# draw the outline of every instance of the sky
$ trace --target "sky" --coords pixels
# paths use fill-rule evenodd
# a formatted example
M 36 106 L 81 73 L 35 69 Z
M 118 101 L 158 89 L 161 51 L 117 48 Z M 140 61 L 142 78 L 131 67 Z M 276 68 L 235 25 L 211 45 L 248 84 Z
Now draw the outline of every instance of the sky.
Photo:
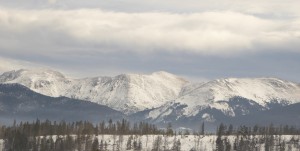
M 300 0 L 208 0 L 108 0 L 104 1 L 92 0 L 0 0 L 0 73 L 11 70 L 16 70 L 22 68 L 50 68 L 74 77 L 87 77 L 103 75 L 113 76 L 123 73 L 134 73 L 147 74 L 157 71 L 165 71 L 182 76 L 194 81 L 231 77 L 275 77 L 300 82 L 300 15 Z

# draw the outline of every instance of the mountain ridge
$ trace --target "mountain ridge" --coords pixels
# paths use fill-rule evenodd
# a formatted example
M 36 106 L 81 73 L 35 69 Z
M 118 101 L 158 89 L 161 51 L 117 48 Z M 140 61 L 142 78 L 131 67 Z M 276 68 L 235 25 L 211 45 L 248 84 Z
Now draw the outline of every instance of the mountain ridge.
M 3 73 L 0 77 L 0 83 L 18 83 L 27 87 L 36 92 L 46 95 L 55 97 L 64 96 L 94 102 L 102 105 L 106 105 L 127 114 L 131 114 L 148 109 L 163 107 L 171 101 L 187 106 L 182 111 L 185 116 L 190 115 L 196 115 L 202 109 L 208 107 L 215 108 L 224 112 L 227 112 L 228 116 L 235 116 L 231 108 L 229 108 L 227 101 L 234 97 L 239 96 L 257 103 L 267 109 L 268 103 L 273 100 L 285 101 L 283 105 L 300 102 L 300 88 L 299 84 L 292 82 L 272 77 L 248 78 L 224 78 L 198 83 L 193 83 L 188 81 L 183 78 L 164 71 L 154 72 L 148 75 L 138 74 L 121 74 L 113 77 L 105 76 L 101 76 L 89 78 L 76 79 L 68 78 L 59 72 L 48 69 L 35 70 L 23 69 L 22 70 L 12 71 Z M 226 101 L 221 104 L 219 101 Z
M 64 97 L 83 100 L 107 106 L 123 113 L 133 121 L 145 121 L 161 125 L 171 122 L 177 127 L 186 126 L 186 123 L 205 122 L 213 126 L 223 119 L 237 119 L 242 116 L 252 115 L 258 113 L 279 108 L 300 102 L 300 87 L 298 83 L 271 77 L 249 78 L 224 78 L 198 83 L 190 82 L 178 76 L 162 71 L 152 73 L 147 75 L 139 74 L 121 74 L 113 77 L 105 76 L 77 79 L 69 78 L 58 72 L 50 70 L 18 70 L 4 73 L 0 77 L 0 84 L 10 84 L 15 83 L 20 84 L 33 91 L 52 97 Z
M 18 83 L 30 88 L 34 91 L 45 95 L 57 97 L 60 96 L 66 96 L 72 98 L 87 100 L 100 104 L 109 106 L 115 109 L 128 113 L 139 111 L 148 108 L 158 107 L 164 103 L 164 101 L 175 99 L 180 91 L 182 86 L 188 82 L 181 77 L 162 71 L 153 73 L 149 75 L 135 74 L 123 74 L 112 77 L 102 76 L 90 78 L 76 79 L 67 78 L 63 76 L 55 71 L 47 70 L 35 71 L 37 70 L 16 70 L 18 71 L 5 72 L 0 77 L 0 83 Z

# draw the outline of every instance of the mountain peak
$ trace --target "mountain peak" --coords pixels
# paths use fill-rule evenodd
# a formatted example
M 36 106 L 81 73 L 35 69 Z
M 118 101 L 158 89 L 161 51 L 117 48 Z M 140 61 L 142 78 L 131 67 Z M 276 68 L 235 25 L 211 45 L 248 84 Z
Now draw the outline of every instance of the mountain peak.
M 64 75 L 57 71 L 56 71 L 49 69 L 22 69 L 18 70 L 15 70 L 3 73 L 0 77 L 0 83 L 18 83 L 23 85 L 39 93 L 50 96 L 59 96 L 60 91 L 66 87 L 62 85 L 64 85 L 70 81 L 70 80 L 66 79 Z

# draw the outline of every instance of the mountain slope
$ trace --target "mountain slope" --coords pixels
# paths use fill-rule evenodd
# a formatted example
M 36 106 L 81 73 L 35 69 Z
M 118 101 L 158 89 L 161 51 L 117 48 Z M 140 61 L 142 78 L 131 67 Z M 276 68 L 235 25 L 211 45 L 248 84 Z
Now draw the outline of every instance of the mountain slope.
M 300 125 L 300 103 L 297 103 L 282 107 L 278 107 L 270 110 L 257 112 L 256 113 L 232 118 L 226 120 L 223 120 L 224 123 L 228 123 L 238 125 L 257 125 L 255 124 L 262 125 L 267 125 L 271 124 L 282 125 L 286 125 L 286 124 L 295 126 L 299 127 Z
M 177 126 L 189 125 L 193 126 L 197 121 L 199 125 L 202 122 L 217 124 L 224 119 L 251 114 L 284 106 L 300 102 L 300 87 L 295 83 L 274 78 L 253 78 L 235 79 L 229 78 L 231 79 L 221 79 L 199 84 L 193 84 L 185 86 L 182 90 L 179 98 L 169 102 L 159 107 L 154 109 L 136 113 L 132 117 L 137 119 L 137 115 L 145 118 L 146 121 L 150 121 L 159 124 L 163 124 L 172 120 L 176 127 Z
M 287 124 L 300 126 L 300 103 L 297 103 L 285 106 L 280 104 L 274 105 L 270 108 L 267 108 L 256 103 L 254 101 L 239 97 L 235 97 L 227 101 L 218 101 L 221 105 L 226 106 L 230 109 L 230 114 L 234 114 L 236 116 L 230 116 L 226 111 L 218 109 L 213 106 L 209 106 L 203 107 L 197 111 L 197 114 L 191 115 L 184 115 L 184 110 L 188 105 L 183 105 L 174 101 L 167 103 L 163 106 L 158 108 L 138 112 L 129 116 L 130 119 L 134 121 L 144 121 L 154 123 L 157 125 L 164 127 L 170 122 L 174 128 L 186 127 L 197 130 L 204 121 L 208 131 L 214 131 L 220 123 L 232 124 L 236 126 L 243 125 L 253 125 L 257 124 L 262 125 L 268 125 L 272 123 L 274 124 L 281 125 Z
M 21 120 L 31 121 L 37 119 L 37 118 L 41 119 L 73 121 L 82 120 L 86 120 L 94 122 L 98 122 L 103 120 L 114 119 L 122 119 L 125 115 L 108 107 L 85 101 L 70 99 L 65 97 L 61 97 L 55 98 L 43 95 L 36 93 L 25 87 L 18 84 L 0 84 L 0 116 L 1 122 L 5 121 L 10 122 L 14 119 Z
M 182 87 L 188 82 L 186 80 L 166 72 L 156 72 L 150 75 L 128 74 L 124 74 L 113 77 L 99 77 L 80 79 L 73 79 L 64 77 L 63 75 L 55 71 L 49 70 L 20 70 L 14 71 L 7 72 L 0 76 L 0 83 L 18 83 L 27 87 L 36 92 L 53 97 L 62 96 L 91 101 L 99 104 L 106 105 L 110 107 L 126 113 L 130 113 L 143 110 L 149 108 L 157 107 L 163 104 L 169 100 L 177 99 Z
M 210 81 L 206 83 L 188 85 L 182 89 L 180 95 L 174 102 L 178 104 L 185 105 L 186 107 L 182 109 L 181 113 L 185 116 L 193 116 L 198 114 L 202 110 L 206 108 L 214 108 L 221 111 L 228 116 L 235 116 L 235 114 L 242 115 L 250 113 L 249 108 L 254 105 L 257 111 L 263 110 L 267 110 L 275 106 L 283 106 L 295 103 L 300 102 L 300 87 L 295 83 L 274 78 L 244 78 L 238 79 L 230 78 L 228 79 L 221 79 Z M 249 102 L 248 103 L 247 107 L 238 113 L 234 112 L 234 108 L 232 100 L 236 100 L 235 101 L 237 107 L 239 103 L 237 98 L 241 98 L 240 100 L 247 100 L 240 106 L 245 106 L 245 102 Z M 157 115 L 154 119 L 162 115 Z M 160 108 L 166 108 L 165 105 Z M 166 111 L 160 111 L 164 113 Z
M 36 92 L 49 96 L 57 97 L 60 96 L 64 96 L 60 94 L 65 90 L 65 88 L 73 81 L 69 79 L 68 79 L 62 74 L 56 71 L 51 70 L 47 69 L 39 69 L 31 70 L 21 69 L 21 70 L 5 72 L 0 77 L 0 83 L 17 83 L 25 86 Z
M 242 96 L 247 99 L 256 100 L 260 104 L 265 104 L 268 100 L 276 98 L 285 98 L 291 100 L 295 100 L 295 98 L 299 98 L 300 94 L 298 93 L 300 88 L 298 84 L 292 82 L 279 79 L 275 78 L 229 78 L 225 79 L 219 79 L 207 82 L 202 84 L 198 86 L 192 90 L 181 95 L 185 96 L 189 96 L 198 98 L 200 97 L 206 100 L 216 101 L 230 98 L 234 96 Z

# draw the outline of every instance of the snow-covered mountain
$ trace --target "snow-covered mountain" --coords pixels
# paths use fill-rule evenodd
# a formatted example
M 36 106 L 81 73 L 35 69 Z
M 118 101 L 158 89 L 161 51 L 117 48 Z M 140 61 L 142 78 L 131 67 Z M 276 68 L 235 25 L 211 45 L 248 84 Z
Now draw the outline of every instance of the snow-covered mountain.
M 200 121 L 213 122 L 219 121 L 224 118 L 245 115 L 253 113 L 300 102 L 300 88 L 298 84 L 292 82 L 274 78 L 230 78 L 226 79 L 220 79 L 207 82 L 206 83 L 192 84 L 183 87 L 179 97 L 172 101 L 168 102 L 160 107 L 144 112 L 136 113 L 140 116 L 149 121 L 152 121 L 156 123 L 164 123 L 170 121 L 176 121 L 179 125 L 183 123 L 185 124 L 196 120 Z
M 49 96 L 57 97 L 59 96 L 63 96 L 62 93 L 63 92 L 67 89 L 72 82 L 72 80 L 67 78 L 62 74 L 59 72 L 47 69 L 32 69 L 34 70 L 21 69 L 21 70 L 5 72 L 0 77 L 0 83 L 17 83 L 25 86 L 36 92 Z
M 285 103 L 290 104 L 300 102 L 300 87 L 295 83 L 275 78 L 229 78 L 227 79 L 219 79 L 196 85 L 190 85 L 183 89 L 180 97 L 175 101 L 182 104 L 186 104 L 188 107 L 185 111 L 185 115 L 189 115 L 196 114 L 194 111 L 197 106 L 209 105 L 214 108 L 221 110 L 225 110 L 229 108 L 223 103 L 219 101 L 228 101 L 232 98 L 237 96 L 242 97 L 249 100 L 252 100 L 262 106 L 266 107 L 275 100 L 280 101 L 279 103 Z
M 220 79 L 199 83 L 192 83 L 178 76 L 165 72 L 155 72 L 149 75 L 135 74 L 123 74 L 113 77 L 98 77 L 78 79 L 69 78 L 56 71 L 44 69 L 34 70 L 26 70 L 22 70 L 5 72 L 0 77 L 0 83 L 17 83 L 25 86 L 36 92 L 49 96 L 56 97 L 62 96 L 89 101 L 108 106 L 124 113 L 130 114 L 133 119 L 138 120 L 147 120 L 155 123 L 178 122 L 178 126 L 186 125 L 189 122 L 191 126 L 196 121 L 200 122 L 204 121 L 213 123 L 222 119 L 240 116 L 284 106 L 300 102 L 300 88 L 299 84 L 275 78 L 234 78 Z
M 56 71 L 42 69 L 36 70 L 22 70 L 6 72 L 0 76 L 0 83 L 19 83 L 31 89 L 36 92 L 53 97 L 63 96 L 91 101 L 99 104 L 106 105 L 117 110 L 122 111 L 126 113 L 130 113 L 143 110 L 149 108 L 153 108 L 158 107 L 166 102 L 177 98 L 183 86 L 189 82 L 179 77 L 163 71 L 150 74 L 152 75 L 130 74 L 123 74 L 113 77 L 100 77 L 77 79 L 68 78 Z
M 295 83 L 275 78 L 235 78 L 219 79 L 211 81 L 199 83 L 192 83 L 178 76 L 162 71 L 153 73 L 149 75 L 135 74 L 123 74 L 113 77 L 98 77 L 79 79 L 75 79 L 66 77 L 62 74 L 56 71 L 46 69 L 28 70 L 11 71 L 4 73 L 0 76 L 0 83 L 18 83 L 27 87 L 36 92 L 46 95 L 55 97 L 62 96 L 91 101 L 99 104 L 106 105 L 114 109 L 127 113 L 133 113 L 147 109 L 155 108 L 148 116 L 153 119 L 160 117 L 167 116 L 167 113 L 171 113 L 170 106 L 177 104 L 185 106 L 181 109 L 180 114 L 186 116 L 195 116 L 202 110 L 208 108 L 213 108 L 221 111 L 229 116 L 235 116 L 235 110 L 239 110 L 238 114 L 249 114 L 249 104 L 244 110 L 234 97 L 239 97 L 251 101 L 250 105 L 256 106 L 260 106 L 260 110 L 264 110 L 269 108 L 275 103 L 285 105 L 300 102 L 300 86 Z

